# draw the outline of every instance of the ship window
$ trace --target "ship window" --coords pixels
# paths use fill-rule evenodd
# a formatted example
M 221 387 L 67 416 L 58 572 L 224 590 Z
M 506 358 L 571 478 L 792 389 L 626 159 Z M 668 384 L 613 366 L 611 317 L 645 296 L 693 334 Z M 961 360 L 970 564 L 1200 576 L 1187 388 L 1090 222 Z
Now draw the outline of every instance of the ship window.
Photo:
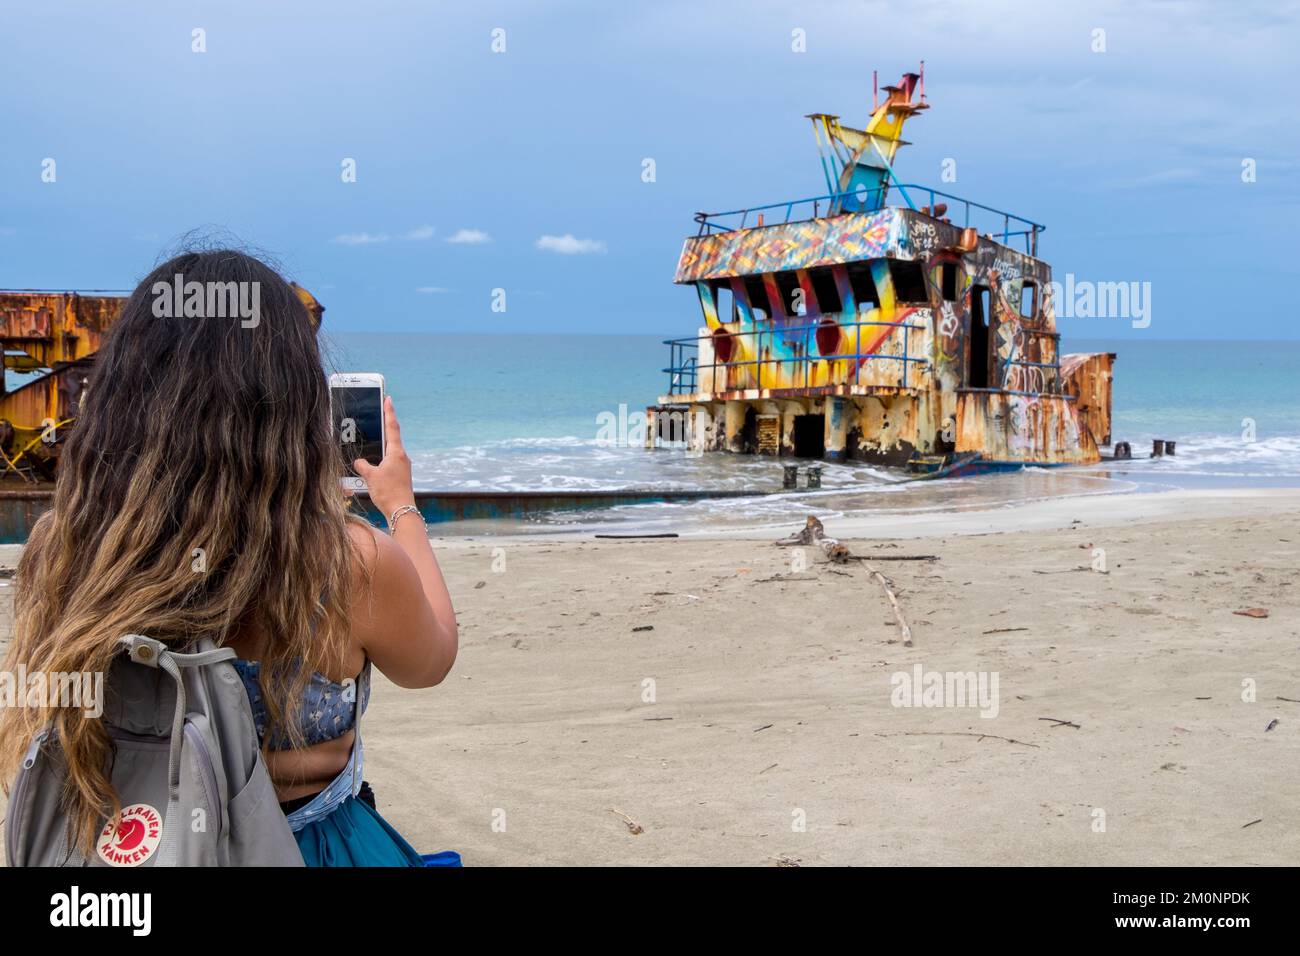
M 957 267 L 955 263 L 944 263 L 941 267 L 941 288 L 943 301 L 957 301 Z
M 838 313 L 842 311 L 843 307 L 832 271 L 828 266 L 809 270 L 809 274 L 817 302 L 818 310 L 822 313 Z
M 767 319 L 772 313 L 766 289 L 761 276 L 749 276 L 744 278 L 744 285 L 755 320 Z
M 737 307 L 729 284 L 725 282 L 719 282 L 712 285 L 719 320 L 724 323 L 736 321 L 738 317 Z
M 919 262 L 912 260 L 891 260 L 889 265 L 896 301 L 900 303 L 926 303 L 928 298 L 923 268 Z
M 879 296 L 870 269 L 869 263 L 864 261 L 847 262 L 846 269 L 854 298 L 860 311 L 878 307 L 879 303 Z
M 807 315 L 807 304 L 795 273 L 791 271 L 775 273 L 774 277 L 782 298 L 782 304 L 787 315 Z
M 1029 280 L 1025 280 L 1022 287 L 1020 310 L 1022 316 L 1031 317 L 1035 316 L 1037 312 L 1037 283 Z

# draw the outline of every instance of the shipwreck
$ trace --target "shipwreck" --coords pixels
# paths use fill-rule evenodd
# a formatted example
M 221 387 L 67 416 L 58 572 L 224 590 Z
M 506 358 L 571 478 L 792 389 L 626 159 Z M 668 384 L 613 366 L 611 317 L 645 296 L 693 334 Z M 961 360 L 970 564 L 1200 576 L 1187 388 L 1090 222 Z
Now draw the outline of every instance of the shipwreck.
M 1110 441 L 1113 353 L 1060 355 L 1049 265 L 1038 256 L 1043 224 L 928 187 L 899 182 L 894 165 L 904 125 L 927 108 L 922 72 L 904 74 L 898 85 L 879 87 L 865 129 L 845 127 L 834 114 L 810 114 L 828 193 L 717 214 L 696 213 L 697 232 L 684 242 L 674 281 L 694 288 L 705 324 L 694 337 L 669 340 L 668 391 L 648 410 L 647 447 L 873 462 L 928 474 L 959 474 L 990 470 L 1097 462 Z

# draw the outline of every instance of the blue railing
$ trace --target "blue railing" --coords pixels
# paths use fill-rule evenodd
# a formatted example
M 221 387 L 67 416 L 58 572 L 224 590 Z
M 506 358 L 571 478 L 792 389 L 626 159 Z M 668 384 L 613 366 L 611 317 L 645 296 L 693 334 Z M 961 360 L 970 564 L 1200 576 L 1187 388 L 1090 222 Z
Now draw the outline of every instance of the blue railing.
M 852 199 L 866 208 L 878 204 L 867 200 L 881 198 L 888 189 L 898 189 L 910 209 L 917 209 L 908 190 L 914 190 L 922 197 L 928 198 L 928 210 L 932 216 L 939 200 L 961 204 L 963 209 L 962 228 L 976 227 L 978 231 L 1000 238 L 1003 244 L 1008 246 L 1013 238 L 1024 236 L 1027 253 L 1037 255 L 1037 235 L 1045 230 L 1046 226 L 1001 210 L 919 184 L 896 184 L 882 187 L 830 194 L 717 213 L 696 212 L 694 219 L 699 225 L 698 235 L 709 235 L 757 226 L 758 215 L 774 210 L 784 210 L 783 223 L 805 221 L 821 217 L 823 203 L 827 216 L 842 207 L 844 200 Z M 794 215 L 797 208 L 811 205 L 811 215 Z M 954 208 L 944 213 L 951 218 Z M 776 224 L 776 220 L 767 223 L 765 216 L 765 225 Z M 978 213 L 981 221 L 974 221 Z
M 670 366 L 661 370 L 669 376 L 668 396 L 698 393 L 702 370 L 712 370 L 707 378 L 710 393 L 729 390 L 726 369 L 741 367 L 754 367 L 754 389 L 763 390 L 763 366 L 796 363 L 803 365 L 804 388 L 810 388 L 812 364 L 824 362 L 855 362 L 853 385 L 861 384 L 862 360 L 896 361 L 903 364 L 901 387 L 909 387 L 909 370 L 912 363 L 927 363 L 927 359 L 910 356 L 910 331 L 925 329 L 923 325 L 904 322 L 863 321 L 830 325 L 822 322 L 793 326 L 771 325 L 743 331 L 725 331 L 730 338 L 756 337 L 754 358 L 743 361 L 700 363 L 698 355 L 699 343 L 705 340 L 717 341 L 712 335 L 663 340 L 670 348 Z M 843 334 L 864 327 L 891 327 L 903 331 L 903 351 L 901 355 L 885 353 L 813 354 L 813 339 L 818 329 L 836 328 Z M 764 336 L 790 343 L 791 333 L 804 332 L 802 354 L 783 358 L 761 358 Z M 717 369 L 724 369 L 720 390 Z M 855 337 L 860 349 L 860 331 L 855 331 Z M 831 384 L 850 384 L 845 381 Z M 777 387 L 769 382 L 768 388 Z
M 698 350 L 698 342 L 694 340 L 666 340 L 665 344 L 670 344 L 670 368 L 663 370 L 670 375 L 668 394 L 692 394 L 697 391 L 698 369 L 698 355 L 686 355 L 687 348 Z

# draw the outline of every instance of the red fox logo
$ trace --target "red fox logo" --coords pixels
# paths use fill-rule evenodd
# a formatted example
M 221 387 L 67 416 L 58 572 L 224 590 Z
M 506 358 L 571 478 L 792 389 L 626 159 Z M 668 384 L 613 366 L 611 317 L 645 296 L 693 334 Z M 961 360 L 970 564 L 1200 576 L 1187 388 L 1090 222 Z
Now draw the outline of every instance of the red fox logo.
M 162 816 L 154 807 L 146 804 L 136 804 L 123 808 L 120 824 L 115 828 L 109 822 L 102 832 L 97 845 L 97 851 L 100 858 L 110 866 L 123 867 L 138 866 L 150 858 L 157 849 L 161 840 Z

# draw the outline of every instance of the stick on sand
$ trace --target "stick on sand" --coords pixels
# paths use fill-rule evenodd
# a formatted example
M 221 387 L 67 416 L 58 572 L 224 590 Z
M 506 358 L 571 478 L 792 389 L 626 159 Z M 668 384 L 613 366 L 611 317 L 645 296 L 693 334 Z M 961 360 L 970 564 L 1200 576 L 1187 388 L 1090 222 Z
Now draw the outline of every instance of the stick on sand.
M 882 573 L 868 565 L 863 564 L 870 575 L 874 576 L 884 589 L 887 597 L 891 605 L 903 639 L 903 646 L 908 647 L 914 646 L 910 629 L 905 619 L 896 595 L 892 587 L 892 583 Z

